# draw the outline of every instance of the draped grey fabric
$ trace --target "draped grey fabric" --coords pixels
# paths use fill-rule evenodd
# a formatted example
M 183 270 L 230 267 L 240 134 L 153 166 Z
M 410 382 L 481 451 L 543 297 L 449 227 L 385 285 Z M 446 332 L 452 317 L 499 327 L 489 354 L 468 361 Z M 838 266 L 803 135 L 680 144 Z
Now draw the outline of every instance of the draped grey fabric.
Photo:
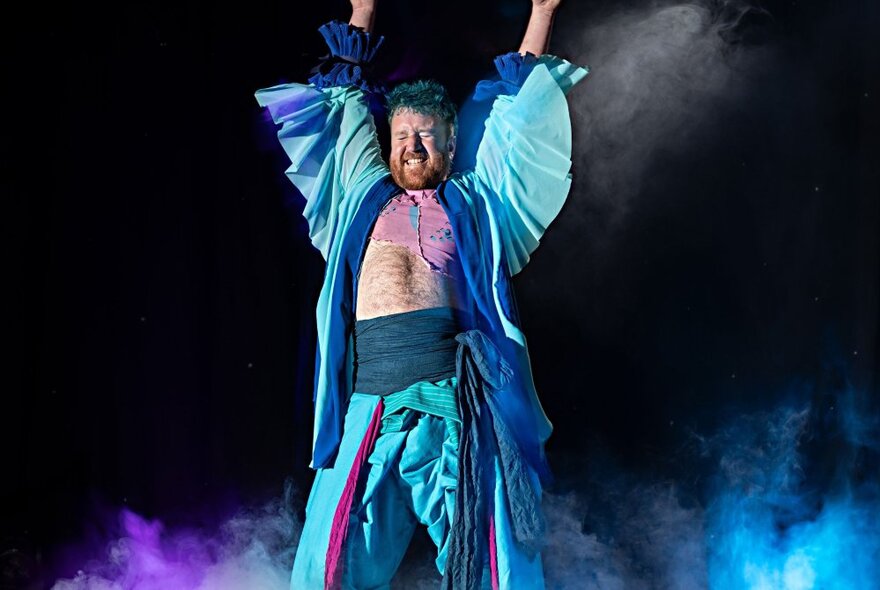
M 447 590 L 480 590 L 488 536 L 488 516 L 494 508 L 492 488 L 495 456 L 500 458 L 504 486 L 516 540 L 530 557 L 540 550 L 545 528 L 540 506 L 540 494 L 533 485 L 516 442 L 508 428 L 499 417 L 497 400 L 494 394 L 511 379 L 511 368 L 485 334 L 477 330 L 470 330 L 457 335 L 456 367 L 459 409 L 462 422 L 462 431 L 459 450 L 459 480 L 448 557 L 444 573 L 443 587 Z

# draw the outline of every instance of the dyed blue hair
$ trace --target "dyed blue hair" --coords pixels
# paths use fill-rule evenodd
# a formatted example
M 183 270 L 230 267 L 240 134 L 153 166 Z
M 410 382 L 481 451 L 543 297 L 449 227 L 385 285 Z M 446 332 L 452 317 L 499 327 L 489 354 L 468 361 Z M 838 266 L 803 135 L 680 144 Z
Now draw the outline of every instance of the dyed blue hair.
M 433 80 L 417 80 L 398 84 L 386 97 L 386 101 L 389 124 L 394 115 L 400 111 L 409 110 L 419 114 L 438 118 L 446 122 L 455 133 L 457 126 L 457 108 L 443 85 Z

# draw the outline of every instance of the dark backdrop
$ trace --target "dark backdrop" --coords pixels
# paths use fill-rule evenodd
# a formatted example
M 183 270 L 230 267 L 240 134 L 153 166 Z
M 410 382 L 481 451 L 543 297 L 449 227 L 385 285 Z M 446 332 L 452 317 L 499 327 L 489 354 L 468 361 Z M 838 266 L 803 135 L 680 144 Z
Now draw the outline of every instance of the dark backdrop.
M 309 244 L 300 198 L 283 174 L 286 161 L 252 92 L 282 81 L 301 81 L 325 50 L 316 28 L 331 17 L 347 18 L 347 3 L 337 1 L 304 6 L 290 1 L 238 3 L 156 2 L 107 6 L 33 6 L 3 23 L 6 109 L 3 144 L 6 263 L 5 339 L 8 344 L 0 423 L 3 453 L 1 549 L 25 551 L 44 564 L 61 545 L 82 537 L 97 506 L 124 506 L 174 522 L 198 519 L 201 513 L 279 495 L 285 477 L 307 490 L 315 335 L 314 310 L 324 262 Z M 565 465 L 600 448 L 631 473 L 681 469 L 657 461 L 736 412 L 765 408 L 793 396 L 815 399 L 844 381 L 875 399 L 878 352 L 878 87 L 877 8 L 871 1 L 765 2 L 763 17 L 741 24 L 739 43 L 774 48 L 748 92 L 713 116 L 711 133 L 670 152 L 655 154 L 624 217 L 591 200 L 590 154 L 577 154 L 570 202 L 515 285 L 539 391 L 556 430 L 548 449 L 567 486 Z M 527 3 L 506 1 L 433 3 L 385 2 L 376 27 L 387 38 L 378 70 L 394 80 L 428 74 L 447 83 L 455 99 L 462 101 L 498 53 L 516 49 L 527 18 Z M 581 54 L 580 26 L 620 5 L 569 1 L 562 7 L 552 50 L 592 65 L 594 72 L 571 96 L 575 104 L 601 85 L 602 65 Z M 590 145 L 593 118 L 575 116 L 575 145 Z

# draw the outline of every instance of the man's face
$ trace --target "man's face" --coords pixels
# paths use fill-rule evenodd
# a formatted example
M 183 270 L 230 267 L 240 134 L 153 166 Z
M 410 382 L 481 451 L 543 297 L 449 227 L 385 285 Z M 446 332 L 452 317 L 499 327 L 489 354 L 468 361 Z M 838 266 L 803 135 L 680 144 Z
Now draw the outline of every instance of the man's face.
M 455 148 L 455 138 L 449 125 L 444 121 L 429 115 L 422 115 L 409 110 L 398 110 L 393 116 L 390 123 L 391 131 L 390 169 L 394 180 L 401 188 L 413 190 L 434 188 L 449 176 Z

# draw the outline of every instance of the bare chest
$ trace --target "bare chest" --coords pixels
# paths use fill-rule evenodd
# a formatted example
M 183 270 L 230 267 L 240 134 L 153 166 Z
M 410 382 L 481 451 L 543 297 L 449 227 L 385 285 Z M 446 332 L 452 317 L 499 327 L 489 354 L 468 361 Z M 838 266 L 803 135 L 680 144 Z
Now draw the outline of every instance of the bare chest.
M 457 281 L 448 275 L 432 270 L 428 262 L 404 246 L 385 241 L 370 239 L 362 262 L 358 284 L 356 316 L 359 321 L 390 314 L 444 306 L 457 307 L 456 285 Z

